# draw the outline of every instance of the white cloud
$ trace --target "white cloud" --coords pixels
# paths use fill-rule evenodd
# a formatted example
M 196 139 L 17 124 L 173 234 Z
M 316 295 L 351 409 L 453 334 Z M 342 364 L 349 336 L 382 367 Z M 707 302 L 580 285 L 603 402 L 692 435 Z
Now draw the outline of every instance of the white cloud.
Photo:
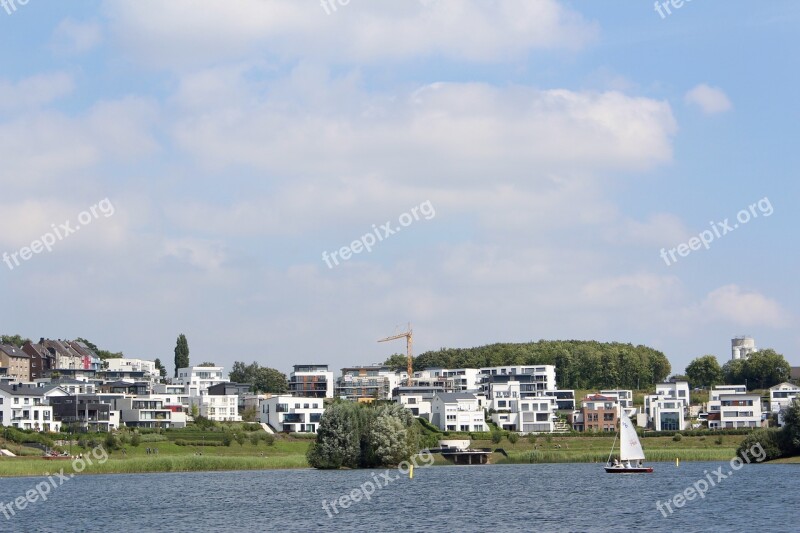
M 64 72 L 55 72 L 53 73 L 40 74 L 23 79 L 15 83 L 0 79 L 0 112 L 23 112 L 47 105 L 73 92 L 74 88 L 74 82 L 72 76 Z
M 762 326 L 778 328 L 789 326 L 792 316 L 775 300 L 767 297 L 755 291 L 747 291 L 734 284 L 730 284 L 711 291 L 707 296 L 702 305 L 702 311 L 706 319 L 723 319 L 728 320 L 740 326 Z
M 53 34 L 51 46 L 56 53 L 79 54 L 91 50 L 101 43 L 103 39 L 102 34 L 102 26 L 97 22 L 81 22 L 68 18 L 61 21 L 56 28 Z
M 284 58 L 327 61 L 339 63 L 405 60 L 417 57 L 436 57 L 472 61 L 504 61 L 527 54 L 530 50 L 556 48 L 579 49 L 596 35 L 597 27 L 555 0 L 487 0 L 476 2 L 441 0 L 418 2 L 406 0 L 353 1 L 328 15 L 318 1 L 276 0 L 268 1 L 242 0 L 232 3 L 214 1 L 176 0 L 166 3 L 155 0 L 105 0 L 104 10 L 112 23 L 113 31 L 132 53 L 151 65 L 185 68 L 190 65 L 208 65 L 223 60 L 239 59 L 264 52 Z
M 686 102 L 697 106 L 707 115 L 723 113 L 731 109 L 732 105 L 727 95 L 720 89 L 701 83 L 686 93 L 685 98 Z

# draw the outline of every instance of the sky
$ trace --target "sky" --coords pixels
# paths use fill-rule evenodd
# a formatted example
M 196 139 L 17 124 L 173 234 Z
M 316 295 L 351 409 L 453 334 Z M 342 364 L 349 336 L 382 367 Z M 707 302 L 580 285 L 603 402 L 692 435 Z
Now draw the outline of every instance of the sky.
M 288 373 L 294 364 L 328 364 L 331 368 L 374 363 L 405 350 L 404 342 L 376 343 L 413 325 L 415 351 L 545 339 L 591 339 L 648 345 L 665 352 L 677 374 L 694 358 L 709 353 L 728 361 L 732 336 L 753 335 L 759 348 L 773 348 L 800 366 L 797 227 L 800 106 L 797 102 L 800 4 L 788 0 L 667 3 L 535 0 L 369 0 L 103 1 L 8 0 L 0 3 L 0 291 L 0 332 L 37 338 L 86 338 L 105 349 L 172 365 L 176 337 L 186 334 L 192 362 L 256 362 Z

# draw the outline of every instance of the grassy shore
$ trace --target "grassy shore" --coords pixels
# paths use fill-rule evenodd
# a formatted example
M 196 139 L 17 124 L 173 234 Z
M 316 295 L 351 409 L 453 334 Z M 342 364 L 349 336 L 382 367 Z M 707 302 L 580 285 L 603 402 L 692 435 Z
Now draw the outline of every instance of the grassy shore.
M 125 445 L 125 454 L 120 450 L 113 451 L 102 465 L 91 455 L 91 447 L 81 448 L 73 447 L 73 454 L 83 453 L 84 458 L 92 458 L 93 464 L 86 467 L 85 474 L 176 472 L 308 468 L 305 454 L 310 441 L 281 435 L 277 437 L 272 445 L 261 442 L 254 444 L 248 441 L 241 445 L 235 442 L 229 446 L 181 446 L 170 440 L 143 442 L 137 446 Z M 472 447 L 479 448 L 503 449 L 507 455 L 492 453 L 491 463 L 589 463 L 606 462 L 614 437 L 590 437 L 571 435 L 566 436 L 538 436 L 534 442 L 522 436 L 514 445 L 505 439 L 498 444 L 481 440 L 472 441 Z M 670 437 L 644 437 L 642 443 L 649 461 L 674 461 L 677 457 L 682 461 L 724 461 L 734 457 L 738 445 L 744 437 L 740 435 L 725 435 L 719 440 L 713 436 L 685 437 L 676 442 Z M 27 457 L 15 458 L 0 458 L 0 476 L 40 476 L 63 469 L 65 473 L 73 472 L 71 460 L 49 460 Z M 450 464 L 437 454 L 435 464 Z M 158 454 L 147 452 L 147 448 L 158 449 Z M 794 458 L 783 462 L 800 462 L 800 458 Z

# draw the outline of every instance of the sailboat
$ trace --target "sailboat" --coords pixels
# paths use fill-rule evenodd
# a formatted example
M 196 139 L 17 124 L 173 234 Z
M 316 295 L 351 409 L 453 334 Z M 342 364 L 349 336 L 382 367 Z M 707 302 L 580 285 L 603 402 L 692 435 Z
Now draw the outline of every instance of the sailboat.
M 645 458 L 643 450 L 634 426 L 629 418 L 623 408 L 620 418 L 620 430 L 617 435 L 620 440 L 620 460 L 614 459 L 612 464 L 611 455 L 613 454 L 616 437 L 612 447 L 608 462 L 604 468 L 607 473 L 652 473 L 654 468 L 642 466 L 642 462 Z

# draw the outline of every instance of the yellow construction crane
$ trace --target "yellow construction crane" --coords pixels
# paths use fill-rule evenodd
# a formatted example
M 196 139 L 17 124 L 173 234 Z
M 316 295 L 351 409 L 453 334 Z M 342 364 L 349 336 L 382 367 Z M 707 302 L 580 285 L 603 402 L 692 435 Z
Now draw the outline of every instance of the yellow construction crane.
M 378 342 L 384 342 L 394 340 L 405 337 L 407 345 L 407 368 L 408 376 L 407 385 L 412 387 L 413 366 L 413 362 L 412 345 L 413 345 L 411 324 L 409 322 L 407 332 L 402 333 L 378 340 Z

